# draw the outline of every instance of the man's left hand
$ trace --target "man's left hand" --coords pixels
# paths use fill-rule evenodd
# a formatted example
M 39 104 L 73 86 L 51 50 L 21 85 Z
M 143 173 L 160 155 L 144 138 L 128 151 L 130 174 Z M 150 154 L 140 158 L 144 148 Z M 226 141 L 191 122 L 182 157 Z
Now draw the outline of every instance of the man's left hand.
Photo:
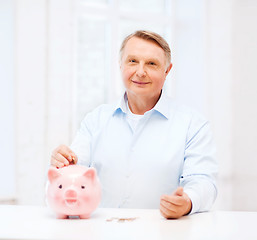
M 163 195 L 160 200 L 160 211 L 162 215 L 166 218 L 178 218 L 187 214 L 191 211 L 192 205 L 192 203 L 190 199 L 186 193 L 184 192 L 183 187 L 178 187 L 177 190 L 170 195 Z

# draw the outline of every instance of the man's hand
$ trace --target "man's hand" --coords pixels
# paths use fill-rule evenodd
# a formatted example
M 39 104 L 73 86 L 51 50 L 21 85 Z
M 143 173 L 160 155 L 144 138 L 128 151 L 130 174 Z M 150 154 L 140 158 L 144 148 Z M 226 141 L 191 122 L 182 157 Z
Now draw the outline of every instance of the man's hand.
M 183 191 L 183 187 L 178 187 L 177 190 L 170 195 L 164 195 L 161 197 L 160 204 L 160 211 L 162 215 L 166 218 L 178 218 L 187 214 L 191 211 L 192 205 L 192 203 L 190 199 L 187 194 Z
M 60 145 L 52 152 L 51 159 L 51 165 L 60 168 L 66 166 L 67 166 L 70 164 L 76 164 L 78 160 L 77 156 L 75 154 L 70 148 L 65 145 Z

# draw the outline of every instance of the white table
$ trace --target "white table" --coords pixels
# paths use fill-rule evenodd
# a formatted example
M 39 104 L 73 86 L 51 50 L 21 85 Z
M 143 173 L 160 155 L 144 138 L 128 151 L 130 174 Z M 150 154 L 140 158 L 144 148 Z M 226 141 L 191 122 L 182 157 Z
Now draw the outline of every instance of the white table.
M 233 212 L 217 211 L 192 215 L 183 217 L 177 220 L 167 220 L 161 216 L 158 209 L 154 210 L 132 209 L 97 209 L 92 215 L 90 219 L 56 219 L 52 211 L 46 207 L 32 206 L 22 206 L 0 205 L 0 239 L 88 239 L 92 240 L 97 239 L 109 239 L 113 240 L 117 239 L 121 240 L 132 239 L 173 239 L 178 240 L 182 239 L 209 240 L 222 240 L 235 239 L 246 240 L 257 239 L 257 212 Z M 135 220 L 129 221 L 120 221 L 112 218 L 136 218 Z

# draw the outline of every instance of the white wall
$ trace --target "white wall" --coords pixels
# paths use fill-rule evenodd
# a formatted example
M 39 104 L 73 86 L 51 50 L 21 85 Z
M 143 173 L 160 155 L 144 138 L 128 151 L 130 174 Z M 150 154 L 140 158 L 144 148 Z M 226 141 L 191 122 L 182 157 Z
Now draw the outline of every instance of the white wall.
M 1 134 L 0 141 L 1 164 L 0 171 L 1 180 L 0 183 L 0 201 L 4 201 L 7 199 L 13 199 L 16 193 L 15 174 L 15 145 L 14 141 L 15 137 L 14 122 L 14 117 L 15 115 L 14 110 L 15 106 L 14 101 L 14 10 L 14 5 L 13 1 L 1 0 L 0 3 L 0 69 L 0 131 Z
M 242 210 L 247 210 L 256 211 L 257 207 L 256 203 L 257 199 L 256 185 L 257 179 L 257 159 L 255 156 L 255 152 L 257 145 L 257 91 L 257 70 L 256 66 L 257 58 L 257 33 L 256 29 L 257 17 L 257 2 L 253 0 L 241 1 L 243 0 L 229 0 L 227 1 L 217 0 L 206 1 L 208 12 L 206 26 L 207 39 L 206 64 L 207 70 L 206 74 L 207 80 L 207 112 L 212 122 L 217 146 L 218 154 L 217 154 L 220 166 L 219 183 L 219 193 L 217 202 L 215 207 L 219 209 Z
M 205 23 L 205 7 L 204 0 L 180 0 L 176 2 L 176 8 L 174 11 L 175 16 L 174 45 L 171 46 L 172 55 L 174 55 L 173 61 L 173 69 L 171 70 L 171 74 L 175 73 L 172 79 L 175 83 L 175 94 L 176 100 L 186 105 L 194 108 L 201 112 L 205 111 L 206 88 L 205 69 L 205 46 L 206 42 Z
M 43 188 L 45 177 L 45 162 L 49 160 L 46 154 L 46 137 L 47 99 L 46 91 L 47 81 L 47 30 L 46 25 L 47 21 L 46 8 L 46 0 L 16 0 L 15 13 L 15 69 L 16 117 L 15 121 L 16 127 L 16 147 L 17 189 L 17 195 L 18 203 L 23 204 L 42 204 L 44 193 Z
M 233 105 L 232 109 L 233 113 L 232 118 L 233 119 L 232 126 L 233 131 L 232 136 L 232 158 L 233 162 L 232 166 L 233 172 L 233 200 L 232 205 L 233 209 L 242 210 L 253 210 L 257 211 L 257 193 L 256 189 L 257 177 L 257 158 L 256 154 L 257 146 L 257 1 L 253 0 L 244 0 L 246 1 L 235 0 L 232 18 L 233 19 L 232 38 L 232 69 L 233 89 L 232 93 Z
M 205 49 L 205 68 L 206 90 L 206 103 L 205 107 L 206 113 L 211 122 L 217 147 L 217 157 L 219 164 L 219 176 L 218 180 L 219 192 L 215 207 L 220 209 L 231 209 L 232 193 L 232 184 L 233 180 L 232 171 L 232 155 L 233 151 L 231 143 L 232 141 L 232 120 L 232 106 L 233 102 L 232 95 L 233 88 L 232 69 L 231 58 L 232 60 L 232 33 L 233 21 L 232 17 L 234 1 L 230 0 L 225 1 L 221 0 L 212 0 L 210 1 L 206 1 L 206 11 L 205 16 L 206 20 L 205 25 L 206 38 Z

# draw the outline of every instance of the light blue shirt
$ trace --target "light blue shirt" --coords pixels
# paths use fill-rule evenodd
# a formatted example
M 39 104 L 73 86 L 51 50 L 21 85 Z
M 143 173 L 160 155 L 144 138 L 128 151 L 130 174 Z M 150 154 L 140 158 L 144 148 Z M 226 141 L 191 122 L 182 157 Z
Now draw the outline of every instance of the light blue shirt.
M 89 166 L 96 168 L 102 187 L 102 196 L 101 207 L 118 208 L 159 208 L 161 195 L 170 194 L 181 185 L 192 201 L 192 209 L 191 213 L 209 210 L 215 200 L 217 193 L 215 180 L 217 173 L 217 163 L 215 159 L 215 147 L 213 143 L 209 122 L 202 116 L 196 112 L 178 105 L 163 93 L 155 107 L 139 118 L 137 124 L 132 124 L 127 103 L 126 93 L 117 104 L 109 104 L 101 105 L 85 117 L 71 147 L 78 157 L 78 164 Z

